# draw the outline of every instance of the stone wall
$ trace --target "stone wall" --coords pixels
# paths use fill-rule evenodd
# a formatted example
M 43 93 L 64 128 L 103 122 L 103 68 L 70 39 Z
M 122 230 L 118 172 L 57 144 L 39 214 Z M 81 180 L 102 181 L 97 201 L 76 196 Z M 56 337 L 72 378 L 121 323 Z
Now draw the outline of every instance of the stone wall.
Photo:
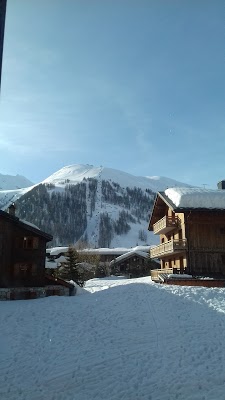
M 46 285 L 48 286 L 40 287 L 30 287 L 8 288 L 0 288 L 0 301 L 3 300 L 16 300 L 33 299 L 40 298 L 57 295 L 58 296 L 64 296 L 75 295 L 76 291 L 76 289 L 74 286 L 74 291 L 71 290 L 71 293 L 69 288 L 59 285 Z

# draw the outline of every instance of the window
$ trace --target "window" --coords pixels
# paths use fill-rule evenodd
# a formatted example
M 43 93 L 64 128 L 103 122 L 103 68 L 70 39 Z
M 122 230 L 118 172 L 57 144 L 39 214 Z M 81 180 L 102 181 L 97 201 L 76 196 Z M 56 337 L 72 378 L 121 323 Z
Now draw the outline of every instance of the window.
M 16 263 L 14 266 L 14 278 L 25 278 L 38 275 L 37 274 L 37 268 L 36 264 L 28 263 Z
M 24 237 L 23 240 L 23 248 L 25 248 L 29 249 L 33 248 L 33 238 L 31 237 Z
M 30 275 L 31 270 L 32 266 L 32 264 L 28 263 L 16 263 L 14 266 L 14 277 L 17 278 L 24 278 Z
M 30 249 L 37 249 L 38 247 L 38 238 L 36 237 L 29 236 L 25 236 L 23 237 L 18 237 L 16 240 L 16 246 L 17 248 Z

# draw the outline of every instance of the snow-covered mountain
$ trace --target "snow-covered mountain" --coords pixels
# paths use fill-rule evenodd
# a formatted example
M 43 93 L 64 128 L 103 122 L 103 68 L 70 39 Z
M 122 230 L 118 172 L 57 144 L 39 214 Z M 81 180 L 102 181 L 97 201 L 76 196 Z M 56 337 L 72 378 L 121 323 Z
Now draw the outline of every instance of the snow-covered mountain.
M 67 166 L 59 170 L 39 184 L 24 189 L 0 192 L 0 208 L 6 208 L 10 202 L 16 201 L 18 216 L 31 222 L 53 235 L 54 239 L 52 244 L 57 246 L 75 243 L 80 240 L 88 243 L 94 247 L 128 247 L 146 244 L 153 244 L 158 240 L 147 229 L 150 214 L 156 190 L 164 190 L 169 186 L 189 186 L 168 178 L 160 177 L 137 177 L 122 171 L 109 168 L 98 167 L 88 165 L 75 165 Z
M 6 175 L 0 174 L 0 209 L 6 209 L 12 202 L 16 202 L 20 197 L 28 191 L 29 191 L 34 187 L 32 182 L 23 176 L 19 175 L 14 176 L 10 175 Z
M 23 176 L 17 174 L 16 176 L 0 174 L 0 190 L 9 190 L 25 188 L 32 186 L 33 184 L 32 182 Z
M 186 187 L 191 186 L 189 185 L 169 178 L 157 176 L 149 176 L 143 177 L 137 176 L 118 170 L 110 168 L 102 167 L 103 166 L 97 167 L 87 164 L 85 165 L 78 164 L 74 165 L 66 166 L 61 169 L 53 174 L 41 183 L 50 183 L 54 184 L 59 187 L 63 187 L 67 183 L 75 184 L 81 182 L 85 179 L 93 178 L 98 179 L 117 182 L 121 187 L 138 187 L 144 190 L 147 188 L 155 192 L 159 191 L 164 190 L 169 187 L 179 186 Z
M 21 189 L 7 190 L 0 190 L 0 209 L 4 210 L 8 208 L 10 204 L 14 203 L 26 193 L 30 191 L 35 186 L 29 186 L 31 187 Z

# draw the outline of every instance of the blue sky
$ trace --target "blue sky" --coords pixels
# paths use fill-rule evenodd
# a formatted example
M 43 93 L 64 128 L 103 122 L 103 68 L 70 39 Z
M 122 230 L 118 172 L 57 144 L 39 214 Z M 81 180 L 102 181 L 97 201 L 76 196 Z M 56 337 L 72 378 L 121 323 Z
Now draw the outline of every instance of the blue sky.
M 217 182 L 225 177 L 225 56 L 224 52 L 225 32 L 225 9 L 223 1 L 124 0 L 8 0 L 5 33 L 2 85 L 0 104 L 0 172 L 7 174 L 21 174 L 35 182 L 40 181 L 65 165 L 80 163 L 115 168 L 140 176 L 155 175 L 165 176 L 195 185 L 215 188 Z

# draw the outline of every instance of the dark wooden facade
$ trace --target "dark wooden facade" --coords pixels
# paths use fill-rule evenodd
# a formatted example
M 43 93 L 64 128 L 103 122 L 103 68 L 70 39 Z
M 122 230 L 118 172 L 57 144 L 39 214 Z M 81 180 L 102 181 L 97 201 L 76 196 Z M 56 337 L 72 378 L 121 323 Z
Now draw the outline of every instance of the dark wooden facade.
M 149 258 L 147 256 L 147 252 L 146 255 L 141 255 L 137 253 L 133 252 L 131 252 L 118 257 L 111 261 L 110 264 L 112 274 L 122 274 L 126 275 L 131 278 L 143 276 L 150 275 L 150 265 L 148 262 Z
M 183 273 L 187 273 L 196 276 L 225 277 L 225 209 L 202 209 L 198 208 L 188 209 L 180 209 L 173 204 L 168 202 L 168 198 L 161 193 L 158 193 L 150 220 L 149 229 L 160 236 L 160 244 L 149 251 L 151 258 L 159 258 L 161 262 L 161 269 L 168 272 Z
M 2 288 L 11 287 L 32 286 L 36 287 L 45 285 L 45 266 L 46 244 L 48 241 L 52 240 L 52 236 L 27 223 L 22 221 L 15 216 L 0 210 L 0 287 Z
M 185 214 L 186 226 L 186 234 L 188 245 L 187 252 L 187 256 L 189 267 L 189 273 L 195 274 L 212 276 L 225 276 L 225 210 L 217 211 L 200 211 L 196 210 Z

